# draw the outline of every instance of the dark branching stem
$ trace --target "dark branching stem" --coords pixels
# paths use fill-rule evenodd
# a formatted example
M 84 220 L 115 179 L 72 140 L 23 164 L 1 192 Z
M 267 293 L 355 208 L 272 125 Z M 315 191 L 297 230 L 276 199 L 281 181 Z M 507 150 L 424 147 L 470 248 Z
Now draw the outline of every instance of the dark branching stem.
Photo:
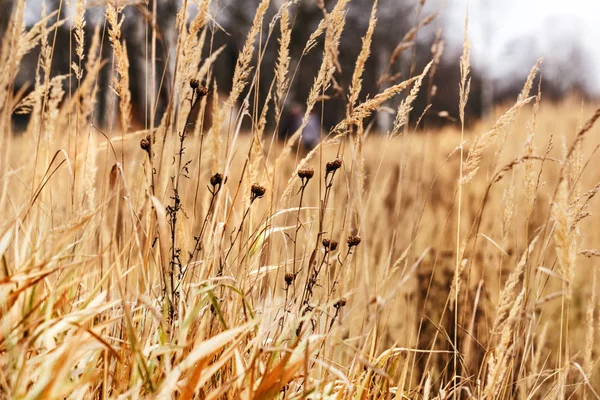
M 184 142 L 190 126 L 194 124 L 191 123 L 192 116 L 200 101 L 208 92 L 206 88 L 200 85 L 197 80 L 193 79 L 189 82 L 192 89 L 191 99 L 189 99 L 190 107 L 183 130 L 179 135 L 179 145 L 176 175 L 171 177 L 173 188 L 173 194 L 171 198 L 173 201 L 172 205 L 167 206 L 166 210 L 169 217 L 171 240 L 171 256 L 169 274 L 171 292 L 170 305 L 170 313 L 173 314 L 175 301 L 178 294 L 178 289 L 179 285 L 175 286 L 175 274 L 178 269 L 180 279 L 183 273 L 180 256 L 181 250 L 177 247 L 176 238 L 176 233 L 178 214 L 182 209 L 179 188 L 180 179 L 181 175 L 187 177 L 189 161 L 183 164 L 183 156 L 185 151 Z
M 220 173 L 217 173 L 210 178 L 211 186 L 207 186 L 208 190 L 211 195 L 211 199 L 204 219 L 200 231 L 199 235 L 195 236 L 195 241 L 194 248 L 188 253 L 188 260 L 183 270 L 180 281 L 176 287 L 179 287 L 191 265 L 202 249 L 203 240 L 204 234 L 208 225 L 209 218 L 211 214 L 218 194 L 222 190 L 222 185 L 226 182 Z
M 298 171 L 298 175 L 301 180 L 300 194 L 300 198 L 298 207 L 296 227 L 294 235 L 293 246 L 293 266 L 292 270 L 294 279 L 297 275 L 296 265 L 297 245 L 297 241 L 299 230 L 301 229 L 302 225 L 300 217 L 302 206 L 305 190 L 310 180 L 314 175 L 314 170 L 307 168 Z M 295 285 L 294 287 L 294 295 L 295 293 Z
M 223 272 L 224 266 L 233 248 L 243 229 L 244 223 L 250 212 L 252 204 L 258 199 L 263 197 L 266 191 L 264 187 L 256 183 L 251 186 L 251 190 L 250 203 L 246 209 L 243 216 L 239 227 L 236 232 L 234 237 L 231 241 L 230 246 L 223 260 L 220 262 L 219 269 L 217 276 L 221 276 Z
M 225 264 L 234 246 L 234 245 L 242 231 L 244 222 L 249 214 L 253 200 L 252 200 L 250 205 L 247 207 L 245 211 L 241 222 L 238 229 L 237 230 L 234 237 L 231 241 L 230 247 L 229 248 L 221 264 L 220 265 L 219 270 L 217 276 L 221 276 L 224 268 L 224 264 Z
M 201 228 L 199 235 L 195 237 L 195 244 L 193 249 L 189 256 L 188 264 L 192 262 L 201 250 L 202 248 L 202 241 L 206 228 L 208 224 L 209 217 L 212 212 L 216 198 L 222 187 L 223 181 L 221 174 L 217 173 L 211 177 L 211 182 L 212 188 L 208 186 L 208 190 L 211 195 L 211 198 L 208 209 Z
M 313 290 L 318 281 L 318 277 L 324 264 L 328 261 L 331 250 L 330 246 L 325 246 L 325 253 L 318 267 L 316 267 L 316 261 L 312 255 L 309 261 L 309 270 L 307 275 L 301 300 L 299 307 L 303 308 L 302 317 L 314 309 L 310 304 L 310 300 L 313 294 Z M 323 233 L 323 229 L 325 213 L 330 195 L 333 186 L 333 182 L 336 171 L 342 166 L 342 160 L 336 157 L 336 159 L 326 163 L 326 173 L 324 179 L 325 187 L 325 191 L 321 205 L 319 223 L 319 232 L 317 236 L 315 247 L 313 251 L 313 255 L 317 255 Z M 295 333 L 300 336 L 303 324 L 301 320 Z

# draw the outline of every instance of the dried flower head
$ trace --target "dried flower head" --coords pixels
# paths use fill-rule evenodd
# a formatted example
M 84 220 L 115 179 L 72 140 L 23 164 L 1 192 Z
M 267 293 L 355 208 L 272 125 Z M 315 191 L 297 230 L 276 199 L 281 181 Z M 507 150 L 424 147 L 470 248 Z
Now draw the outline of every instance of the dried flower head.
M 200 86 L 200 83 L 198 79 L 193 78 L 193 79 L 190 80 L 190 87 L 195 90 L 196 89 Z
M 332 173 L 339 169 L 340 168 L 342 164 L 342 160 L 338 158 L 335 159 L 326 163 L 326 172 L 328 173 Z
M 347 237 L 349 238 L 348 239 L 347 242 L 349 247 L 351 248 L 357 246 L 361 243 L 361 239 L 359 236 L 351 235 Z
M 341 298 L 335 302 L 333 306 L 334 306 L 335 309 L 339 309 L 345 306 L 346 304 L 346 300 L 345 298 Z
M 218 172 L 211 176 L 210 181 L 211 185 L 214 187 L 222 184 L 223 180 L 223 176 L 219 173 Z
M 196 95 L 199 97 L 197 98 L 201 98 L 207 95 L 209 91 L 208 88 L 202 85 L 201 85 L 195 89 L 196 91 Z
M 286 286 L 290 286 L 293 282 L 295 278 L 294 274 L 292 273 L 286 273 L 284 278 L 286 285 Z
M 302 179 L 310 180 L 314 175 L 314 169 L 310 168 L 305 168 L 307 169 L 300 169 L 298 172 L 298 176 Z
M 338 243 L 337 241 L 328 239 L 323 239 L 322 243 L 326 250 L 327 251 L 333 251 L 337 249 Z
M 150 135 L 149 135 L 142 139 L 141 138 L 140 145 L 141 149 L 148 153 L 149 157 L 151 154 L 151 139 Z
M 251 186 L 251 201 L 253 201 L 264 196 L 266 189 L 262 186 L 257 183 L 256 183 Z

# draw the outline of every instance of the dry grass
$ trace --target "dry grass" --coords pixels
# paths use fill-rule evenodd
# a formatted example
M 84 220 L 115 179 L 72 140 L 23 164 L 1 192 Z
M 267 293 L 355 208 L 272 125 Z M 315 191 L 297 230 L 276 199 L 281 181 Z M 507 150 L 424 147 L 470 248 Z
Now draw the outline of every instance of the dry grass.
M 51 58 L 51 45 L 41 37 L 54 27 L 37 26 L 27 35 L 17 23 L 4 41 L 20 51 L 1 51 L 0 94 L 9 100 L 0 104 L 3 149 L 0 238 L 0 392 L 3 398 L 227 398 L 254 399 L 277 398 L 487 398 L 599 398 L 597 272 L 600 243 L 595 217 L 599 179 L 597 110 L 572 99 L 558 105 L 544 104 L 539 85 L 530 96 L 539 64 L 535 66 L 516 102 L 497 109 L 498 120 L 416 133 L 407 122 L 412 102 L 435 63 L 405 82 L 395 81 L 371 99 L 360 99 L 360 88 L 376 18 L 376 4 L 355 66 L 345 119 L 323 137 L 322 145 L 303 156 L 294 150 L 300 131 L 285 145 L 271 139 L 270 107 L 278 119 L 288 90 L 295 84 L 288 51 L 292 17 L 284 7 L 274 18 L 282 23 L 275 81 L 266 102 L 258 105 L 256 37 L 276 38 L 275 22 L 264 28 L 268 0 L 260 6 L 237 65 L 232 93 L 218 96 L 211 66 L 215 56 L 198 54 L 194 46 L 206 40 L 208 16 L 197 17 L 180 41 L 175 69 L 180 79 L 203 78 L 203 82 L 178 82 L 167 116 L 156 130 L 104 135 L 88 123 L 96 89 L 86 73 L 98 73 L 97 34 L 91 55 L 80 52 L 83 1 L 77 1 L 75 64 L 78 88 L 67 96 L 61 92 L 60 79 L 40 79 L 24 108 L 33 114 L 31 126 L 23 135 L 10 135 L 10 114 L 16 107 L 10 88 L 24 52 L 41 39 Z M 347 4 L 341 0 L 324 18 L 304 51 L 318 51 L 318 37 L 324 37 L 323 60 L 307 102 L 307 115 L 332 85 L 338 69 L 337 55 Z M 120 38 L 118 10 L 108 7 L 109 35 L 115 51 L 115 93 L 120 97 L 121 125 L 130 126 L 126 47 Z M 380 136 L 364 128 L 364 119 L 411 85 L 398 109 L 393 132 Z M 469 46 L 466 38 L 462 69 L 460 120 L 469 94 Z M 192 110 L 202 115 L 207 107 L 213 110 L 212 126 L 193 126 Z M 241 117 L 254 121 L 250 132 L 242 131 Z M 233 107 L 240 97 L 243 103 L 237 116 Z M 203 86 L 215 89 L 209 102 Z

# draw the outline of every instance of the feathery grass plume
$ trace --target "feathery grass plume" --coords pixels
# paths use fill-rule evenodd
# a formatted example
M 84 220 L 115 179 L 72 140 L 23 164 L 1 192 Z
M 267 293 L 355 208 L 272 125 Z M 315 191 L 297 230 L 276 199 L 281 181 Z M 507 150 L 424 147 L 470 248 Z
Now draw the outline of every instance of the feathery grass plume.
M 85 30 L 86 22 L 84 17 L 86 4 L 86 0 L 77 0 L 75 6 L 74 27 L 74 34 L 76 46 L 75 50 L 79 60 L 79 64 L 75 64 L 73 61 L 72 68 L 78 81 L 82 78 L 81 64 L 84 58 L 84 52 Z
M 434 61 L 430 61 L 427 65 L 414 83 L 413 87 L 408 95 L 400 104 L 396 115 L 391 134 L 392 137 L 396 136 L 401 128 L 407 123 L 410 111 L 412 110 L 412 104 L 418 95 L 423 80 L 428 73 L 433 64 Z
M 96 147 L 96 143 L 94 137 L 90 135 L 85 151 L 83 173 L 79 174 L 80 184 L 77 186 L 81 189 L 77 191 L 80 197 L 77 201 L 82 208 L 82 215 L 85 214 L 90 213 L 96 208 L 96 177 L 97 171 L 96 156 L 97 152 Z
M 47 20 L 57 13 L 53 13 L 37 23 L 28 31 L 25 30 L 24 16 L 25 4 L 25 0 L 17 1 L 11 19 L 12 22 L 2 42 L 0 57 L 0 65 L 4 66 L 0 70 L 0 99 L 4 99 L 0 104 L 0 129 L 3 133 L 0 136 L 0 147 L 8 151 L 9 144 L 8 135 L 11 131 L 12 124 L 10 115 L 12 107 L 13 85 L 18 74 L 22 58 L 39 43 L 42 35 L 42 29 L 46 29 Z M 7 152 L 0 152 L 0 172 L 5 170 Z
M 369 24 L 365 36 L 363 36 L 361 49 L 356 61 L 352 79 L 350 84 L 347 107 L 347 117 L 351 114 L 353 108 L 357 101 L 362 89 L 362 77 L 365 67 L 366 62 L 370 56 L 372 37 L 377 21 L 376 15 L 377 11 L 378 0 L 374 0 L 369 20 Z
M 420 23 L 409 30 L 398 43 L 392 52 L 383 73 L 377 81 L 377 86 L 380 87 L 386 83 L 394 81 L 400 76 L 400 74 L 390 75 L 390 70 L 404 51 L 408 50 L 414 46 L 416 37 L 420 29 L 430 24 L 438 17 L 438 13 L 433 13 L 424 18 Z
M 511 124 L 515 119 L 518 111 L 532 100 L 534 97 L 529 97 L 518 101 L 504 114 L 498 119 L 490 130 L 482 134 L 475 139 L 469 151 L 464 168 L 465 175 L 461 178 L 460 183 L 464 185 L 471 181 L 478 171 L 480 166 L 481 158 L 485 149 L 494 144 L 501 131 Z
M 485 398 L 495 398 L 501 393 L 503 385 L 500 384 L 504 379 L 510 368 L 509 363 L 512 357 L 512 353 L 516 343 L 515 336 L 519 334 L 514 330 L 521 318 L 522 312 L 522 307 L 525 296 L 525 288 L 522 289 L 511 307 L 508 317 L 501 325 L 501 336 L 500 341 L 497 346 L 493 349 L 493 356 L 490 355 L 488 363 L 488 372 L 484 392 Z
M 84 123 L 92 115 L 96 99 L 96 95 L 98 88 L 95 82 L 97 76 L 103 64 L 101 59 L 99 50 L 100 44 L 100 26 L 97 26 L 94 30 L 85 68 L 87 75 L 80 84 L 77 90 L 77 94 L 80 99 L 82 104 L 81 111 L 81 117 Z
M 46 107 L 43 118 L 44 122 L 43 125 L 45 128 L 48 140 L 52 143 L 55 130 L 58 125 L 59 107 L 65 93 L 63 89 L 63 82 L 69 75 L 60 75 L 52 78 L 48 86 L 49 90 Z
M 519 261 L 509 276 L 500 294 L 499 295 L 498 304 L 496 308 L 496 317 L 491 332 L 495 334 L 499 333 L 507 315 L 515 303 L 512 302 L 513 295 L 517 286 L 520 281 L 523 274 L 529 258 L 535 247 L 536 243 L 540 236 L 539 234 L 533 238 L 533 239 L 521 256 Z
M 41 27 L 40 38 L 40 55 L 38 61 L 38 68 L 42 70 L 43 74 L 43 82 L 47 83 L 50 79 L 53 49 L 48 41 L 48 37 L 50 32 L 48 29 L 47 24 L 44 23 Z M 42 20 L 46 19 L 47 15 L 45 1 L 42 5 Z M 49 92 L 48 86 L 46 84 L 46 91 Z
M 121 130 L 124 134 L 128 132 L 131 116 L 131 95 L 129 87 L 129 62 L 125 42 L 121 43 L 121 27 L 124 21 L 125 15 L 119 21 L 118 14 L 122 11 L 115 6 L 106 6 L 106 18 L 109 25 L 108 31 L 109 35 L 109 39 L 112 45 L 115 56 L 116 64 L 116 70 L 117 74 L 113 79 L 113 88 L 119 99 Z
M 310 90 L 306 104 L 306 109 L 300 127 L 291 135 L 284 149 L 276 161 L 275 168 L 287 157 L 299 139 L 308 122 L 308 119 L 320 95 L 326 91 L 333 77 L 335 70 L 335 60 L 341 37 L 345 24 L 345 8 L 349 0 L 339 0 L 333 10 L 326 16 L 325 31 L 324 56 L 321 65 Z
M 386 89 L 382 92 L 376 95 L 371 99 L 369 99 L 355 107 L 350 117 L 345 119 L 336 125 L 332 132 L 336 133 L 343 132 L 348 126 L 357 124 L 364 119 L 369 117 L 372 113 L 380 108 L 384 102 L 385 102 L 403 91 L 413 83 L 419 80 L 424 75 L 421 74 Z M 428 69 L 429 65 L 425 67 Z
M 555 246 L 559 267 L 560 265 L 567 299 L 571 299 L 572 295 L 572 290 L 576 252 L 576 247 L 573 241 L 573 234 L 571 227 L 573 224 L 573 211 L 569 201 L 569 189 L 567 180 L 563 179 L 560 183 L 558 189 L 555 202 L 552 207 L 552 215 L 555 222 L 554 235 Z
M 212 53 L 210 56 L 205 59 L 197 74 L 197 79 L 201 81 L 205 79 L 208 76 L 209 72 L 216 60 L 225 48 L 225 44 Z
M 588 301 L 586 312 L 586 341 L 584 355 L 584 370 L 588 377 L 592 376 L 594 365 L 593 352 L 595 340 L 595 320 L 594 316 L 596 307 L 596 298 L 597 276 L 596 267 L 593 267 L 592 286 L 591 295 Z
M 463 48 L 463 52 L 460 59 L 460 72 L 459 95 L 459 114 L 461 125 L 464 126 L 465 118 L 465 110 L 469 95 L 471 83 L 470 72 L 470 42 L 468 34 L 469 18 L 468 20 L 468 14 L 465 18 Z
M 455 307 L 456 307 L 458 295 L 460 292 L 462 281 L 462 276 L 465 270 L 468 265 L 468 259 L 462 259 L 459 268 L 454 271 L 455 276 L 453 277 L 450 289 L 449 296 L 450 301 L 449 306 L 450 311 L 454 311 Z
M 18 115 L 24 115 L 31 114 L 35 106 L 38 101 L 43 95 L 45 88 L 41 85 L 36 85 L 32 91 L 21 99 L 13 108 L 10 113 L 14 113 Z
M 465 126 L 464 111 L 467 103 L 470 90 L 470 84 L 471 80 L 469 76 L 470 64 L 470 43 L 468 33 L 468 8 L 465 20 L 463 36 L 463 51 L 460 61 L 459 105 L 459 111 L 461 126 L 460 154 L 457 205 L 456 228 L 454 275 L 452 286 L 449 296 L 451 309 L 454 313 L 454 335 L 453 380 L 453 388 L 456 393 L 457 388 L 458 370 L 458 316 L 459 312 L 458 301 L 460 280 L 462 269 L 460 265 L 460 261 L 462 257 L 461 232 L 461 219 L 463 187 L 462 183 L 464 171 L 464 134 Z
M 525 171 L 526 205 L 526 214 L 528 218 L 531 215 L 535 201 L 535 193 L 537 189 L 537 175 L 533 167 L 533 159 L 529 159 L 525 161 Z M 537 124 L 537 117 L 541 99 L 541 77 L 538 82 L 538 87 L 532 113 L 532 119 L 528 129 L 529 134 L 526 143 L 526 155 L 529 157 L 535 157 L 535 136 Z
M 323 18 L 319 23 L 316 29 L 312 32 L 307 41 L 303 50 L 302 54 L 303 56 L 309 53 L 317 44 L 317 40 L 326 29 L 328 21 L 327 18 Z
M 66 102 L 61 108 L 59 120 L 60 126 L 59 130 L 65 130 L 68 124 L 68 115 L 72 113 L 78 107 L 80 107 L 80 123 L 85 123 L 94 110 L 94 106 L 96 101 L 96 96 L 98 88 L 97 79 L 99 72 L 103 65 L 99 52 L 100 44 L 100 26 L 96 25 L 88 52 L 85 67 L 86 74 L 82 81 L 80 82 L 76 91 Z
M 534 80 L 541 65 L 543 61 L 543 58 L 539 58 L 536 63 L 532 68 L 519 95 L 518 100 L 522 100 L 528 98 L 532 89 Z
M 503 244 L 505 247 L 508 243 L 509 235 L 508 237 L 510 227 L 515 213 L 515 195 L 514 190 L 515 186 L 513 184 L 509 183 L 506 187 L 503 193 L 502 199 L 503 209 L 503 217 L 501 223 L 501 229 Z
M 442 38 L 442 28 L 436 30 L 435 38 L 431 48 L 432 59 L 433 63 L 432 64 L 429 82 L 428 95 L 429 100 L 434 96 L 435 96 L 436 88 L 433 84 L 433 78 L 436 74 L 437 68 L 440 64 L 445 48 L 445 42 Z
M 250 65 L 254 52 L 256 39 L 262 27 L 263 20 L 270 3 L 270 0 L 262 0 L 256 11 L 252 25 L 249 32 L 248 32 L 246 41 L 238 57 L 232 81 L 232 88 L 227 103 L 230 108 L 238 101 L 239 97 L 247 84 L 247 79 L 250 75 L 253 69 Z
M 24 20 L 23 16 L 25 5 L 25 0 L 19 0 L 16 5 L 11 18 L 13 22 L 7 29 L 5 36 L 1 39 L 0 54 L 0 61 L 4 67 L 0 71 L 0 98 L 8 100 L 12 98 L 12 89 L 11 85 L 19 71 L 20 58 L 18 58 L 18 53 L 13 50 L 19 46 L 19 42 L 24 29 Z M 9 109 L 10 111 L 10 102 L 6 100 L 0 103 L 0 129 L 4 126 L 6 120 L 10 118 Z M 30 41 L 31 48 L 35 47 L 39 38 L 32 38 Z M 10 126 L 10 121 L 6 121 L 9 128 Z M 5 135 L 0 135 L 2 141 Z M 0 169 L 4 167 L 0 166 Z
M 281 108 L 283 105 L 285 94 L 289 86 L 288 71 L 291 58 L 290 56 L 289 49 L 291 38 L 291 30 L 289 18 L 289 3 L 284 3 L 281 14 L 280 25 L 280 29 L 279 48 L 277 61 L 275 69 L 275 74 L 276 86 L 274 100 L 274 107 L 276 116 L 278 119 L 282 112 Z
M 222 157 L 220 157 L 221 151 L 221 143 L 222 139 L 221 134 L 222 116 L 219 101 L 218 88 L 216 79 L 213 84 L 213 95 L 212 114 L 213 118 L 211 130 L 212 148 L 209 163 L 212 164 L 212 172 L 216 173 L 223 170 Z
M 202 0 L 198 7 L 198 12 L 187 28 L 186 36 L 182 39 L 181 50 L 181 60 L 179 64 L 180 72 L 177 74 L 179 82 L 180 90 L 193 78 L 197 78 L 201 81 L 202 78 L 195 76 L 199 66 L 207 30 L 203 30 L 207 20 L 208 8 L 211 0 Z

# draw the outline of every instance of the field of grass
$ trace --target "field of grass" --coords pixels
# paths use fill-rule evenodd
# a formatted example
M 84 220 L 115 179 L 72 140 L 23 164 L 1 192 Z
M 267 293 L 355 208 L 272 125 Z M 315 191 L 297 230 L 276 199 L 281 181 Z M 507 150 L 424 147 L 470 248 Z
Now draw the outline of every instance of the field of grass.
M 539 65 L 534 66 L 518 100 L 495 109 L 495 116 L 463 129 L 459 110 L 454 126 L 420 130 L 407 121 L 411 104 L 431 66 L 408 81 L 397 82 L 370 99 L 360 98 L 360 82 L 371 39 L 367 31 L 349 92 L 347 118 L 323 135 L 322 144 L 308 153 L 297 148 L 300 131 L 284 144 L 272 136 L 288 88 L 294 84 L 288 56 L 290 18 L 284 6 L 272 27 L 281 38 L 276 78 L 267 104 L 259 104 L 254 92 L 255 40 L 265 22 L 262 2 L 239 59 L 231 93 L 205 97 L 204 85 L 213 88 L 209 63 L 197 63 L 191 51 L 208 19 L 197 17 L 179 43 L 175 92 L 179 94 L 159 127 L 134 132 L 130 127 L 125 49 L 113 27 L 115 58 L 108 66 L 117 69 L 114 93 L 120 129 L 101 130 L 89 124 L 97 63 L 92 53 L 84 58 L 74 50 L 74 71 L 86 69 L 73 93 L 64 93 L 40 63 L 41 79 L 31 97 L 15 98 L 11 86 L 23 52 L 35 42 L 52 52 L 41 24 L 36 35 L 23 35 L 17 23 L 8 35 L 1 55 L 0 98 L 1 163 L 0 168 L 0 397 L 32 399 L 97 398 L 299 399 L 600 398 L 597 278 L 600 239 L 596 193 L 600 188 L 600 129 L 594 126 L 600 110 L 572 98 L 559 104 L 545 103 L 536 79 Z M 305 107 L 313 108 L 332 81 L 347 2 L 340 0 L 314 35 L 326 45 L 305 51 L 323 51 L 323 62 Z M 395 95 L 403 96 L 392 132 L 375 132 L 364 120 Z M 10 114 L 25 107 L 32 113 L 27 132 L 11 135 Z M 458 111 L 468 99 L 468 43 L 466 39 Z M 212 110 L 211 126 L 190 123 L 191 109 Z M 268 119 L 267 107 L 277 110 L 274 122 Z

